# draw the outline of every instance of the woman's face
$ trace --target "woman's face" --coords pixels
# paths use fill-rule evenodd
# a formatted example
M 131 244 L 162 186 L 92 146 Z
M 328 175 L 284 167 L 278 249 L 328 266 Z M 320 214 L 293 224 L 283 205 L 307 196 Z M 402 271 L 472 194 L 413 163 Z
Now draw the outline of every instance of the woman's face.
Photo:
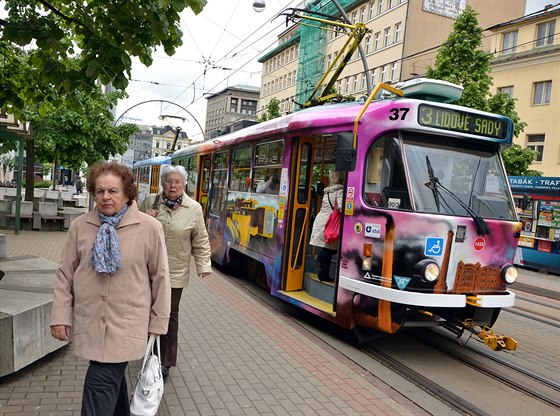
M 176 200 L 179 196 L 183 194 L 184 190 L 184 182 L 183 178 L 181 174 L 176 172 L 168 173 L 165 179 L 163 185 L 163 190 L 166 197 L 171 200 Z
M 101 175 L 96 179 L 95 190 L 95 201 L 100 212 L 108 216 L 112 216 L 119 212 L 127 203 L 129 199 L 124 192 L 124 186 L 122 178 L 111 173 Z

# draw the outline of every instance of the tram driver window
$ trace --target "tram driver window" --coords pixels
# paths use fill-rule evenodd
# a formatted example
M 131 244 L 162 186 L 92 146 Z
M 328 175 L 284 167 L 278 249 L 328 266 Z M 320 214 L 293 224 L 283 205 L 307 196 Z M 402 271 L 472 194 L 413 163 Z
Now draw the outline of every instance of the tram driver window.
M 399 209 L 411 209 L 409 194 L 398 137 L 384 136 L 376 141 L 369 151 L 367 156 L 366 177 L 364 189 L 366 202 L 372 206 L 376 206 Z
M 255 167 L 252 188 L 252 192 L 267 194 L 279 194 L 282 161 L 283 145 L 281 140 L 257 145 L 255 149 Z

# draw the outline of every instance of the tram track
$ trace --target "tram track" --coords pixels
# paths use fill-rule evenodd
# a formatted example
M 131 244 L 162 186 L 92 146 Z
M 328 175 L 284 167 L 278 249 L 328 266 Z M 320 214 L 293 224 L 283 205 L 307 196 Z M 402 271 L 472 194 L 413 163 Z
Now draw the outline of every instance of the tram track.
M 235 282 L 292 321 L 320 342 L 326 343 L 350 360 L 371 374 L 379 377 L 394 389 L 401 390 L 403 385 L 415 386 L 416 394 L 413 387 L 408 387 L 406 395 L 431 414 L 454 414 L 480 416 L 500 414 L 519 415 L 527 414 L 526 408 L 533 409 L 532 415 L 556 415 L 560 410 L 560 387 L 558 383 L 525 367 L 515 364 L 500 356 L 511 352 L 488 352 L 460 344 L 455 340 L 434 332 L 423 336 L 431 339 L 436 333 L 435 341 L 426 342 L 414 334 L 421 328 L 411 329 L 398 334 L 381 337 L 365 345 L 358 345 L 348 333 L 271 296 L 260 288 L 246 281 L 239 280 Z M 481 349 L 488 348 L 479 342 Z M 442 411 L 442 406 L 448 410 Z
M 460 345 L 455 341 L 436 331 L 424 329 L 422 330 L 415 330 L 412 334 L 408 334 L 433 348 L 474 369 L 516 390 L 543 402 L 560 411 L 560 383 L 501 357 L 499 352 L 488 352 L 466 345 Z M 507 374 L 506 369 L 518 374 L 525 379 L 512 379 L 512 374 Z M 488 362 L 500 364 L 492 367 L 492 371 L 488 371 L 489 366 Z M 438 341 L 434 341 L 434 334 Z

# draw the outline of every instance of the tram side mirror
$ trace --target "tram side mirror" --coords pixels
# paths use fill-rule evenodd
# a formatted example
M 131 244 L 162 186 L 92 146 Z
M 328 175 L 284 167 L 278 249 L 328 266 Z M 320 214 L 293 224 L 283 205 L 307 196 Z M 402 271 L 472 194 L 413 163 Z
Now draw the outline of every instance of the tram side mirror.
M 356 164 L 356 149 L 353 148 L 354 137 L 352 132 L 342 132 L 338 134 L 335 164 L 336 170 L 346 172 L 354 171 Z

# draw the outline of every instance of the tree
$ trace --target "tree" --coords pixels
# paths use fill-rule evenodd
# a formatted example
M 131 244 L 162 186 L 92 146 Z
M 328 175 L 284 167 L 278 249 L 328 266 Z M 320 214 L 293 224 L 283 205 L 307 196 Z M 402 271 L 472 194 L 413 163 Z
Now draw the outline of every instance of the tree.
M 201 12 L 207 0 L 138 0 L 134 1 L 88 0 L 77 2 L 62 0 L 7 0 L 5 7 L 9 17 L 0 20 L 0 51 L 3 55 L 4 65 L 12 70 L 3 69 L 0 84 L 0 108 L 8 109 L 21 120 L 25 105 L 41 103 L 45 106 L 58 105 L 61 99 L 74 103 L 80 99 L 75 95 L 75 91 L 90 91 L 98 94 L 95 84 L 99 80 L 104 84 L 112 83 L 116 88 L 124 90 L 127 86 L 132 64 L 131 56 L 137 56 L 143 64 L 149 66 L 152 62 L 152 52 L 161 46 L 168 55 L 173 55 L 176 47 L 182 45 L 182 33 L 179 28 L 181 11 L 189 7 L 196 13 Z M 22 59 L 31 71 L 26 73 L 20 72 Z M 27 54 L 22 48 L 29 45 L 34 46 Z
M 529 165 L 533 162 L 538 153 L 530 148 L 522 148 L 520 145 L 514 144 L 503 151 L 502 154 L 504 160 L 504 164 L 508 175 L 517 176 L 542 176 L 542 172 L 529 169 Z
M 478 25 L 477 12 L 468 4 L 462 14 L 458 16 L 454 23 L 452 31 L 447 40 L 441 47 L 437 55 L 434 68 L 428 67 L 426 74 L 427 78 L 435 78 L 462 85 L 464 89 L 463 94 L 456 104 L 506 116 L 512 119 L 514 126 L 514 133 L 516 137 L 522 132 L 527 124 L 521 121 L 515 107 L 515 99 L 511 99 L 508 95 L 500 93 L 493 95 L 489 91 L 492 84 L 490 61 L 492 56 L 481 49 L 483 29 Z M 519 146 L 518 150 L 512 154 L 522 153 L 524 161 L 530 158 L 529 165 L 534 157 L 534 152 L 530 149 L 523 149 Z M 516 166 L 519 160 L 517 159 L 507 162 L 505 166 Z M 505 160 L 510 153 L 502 154 Z M 514 174 L 508 170 L 507 174 Z
M 35 150 L 35 157 L 39 162 L 63 165 L 71 169 L 79 171 L 84 167 L 84 163 L 89 165 L 126 151 L 128 141 L 131 135 L 138 131 L 138 126 L 128 124 L 113 126 L 113 116 L 110 110 L 122 94 L 118 93 L 100 94 L 97 99 L 85 95 L 80 97 L 81 109 L 77 110 L 75 106 L 61 106 L 45 115 L 30 114 L 29 118 L 33 126 Z
M 266 111 L 259 116 L 259 121 L 261 122 L 273 119 L 281 116 L 280 109 L 280 104 L 279 100 L 275 97 L 274 96 L 269 102 L 266 107 Z

